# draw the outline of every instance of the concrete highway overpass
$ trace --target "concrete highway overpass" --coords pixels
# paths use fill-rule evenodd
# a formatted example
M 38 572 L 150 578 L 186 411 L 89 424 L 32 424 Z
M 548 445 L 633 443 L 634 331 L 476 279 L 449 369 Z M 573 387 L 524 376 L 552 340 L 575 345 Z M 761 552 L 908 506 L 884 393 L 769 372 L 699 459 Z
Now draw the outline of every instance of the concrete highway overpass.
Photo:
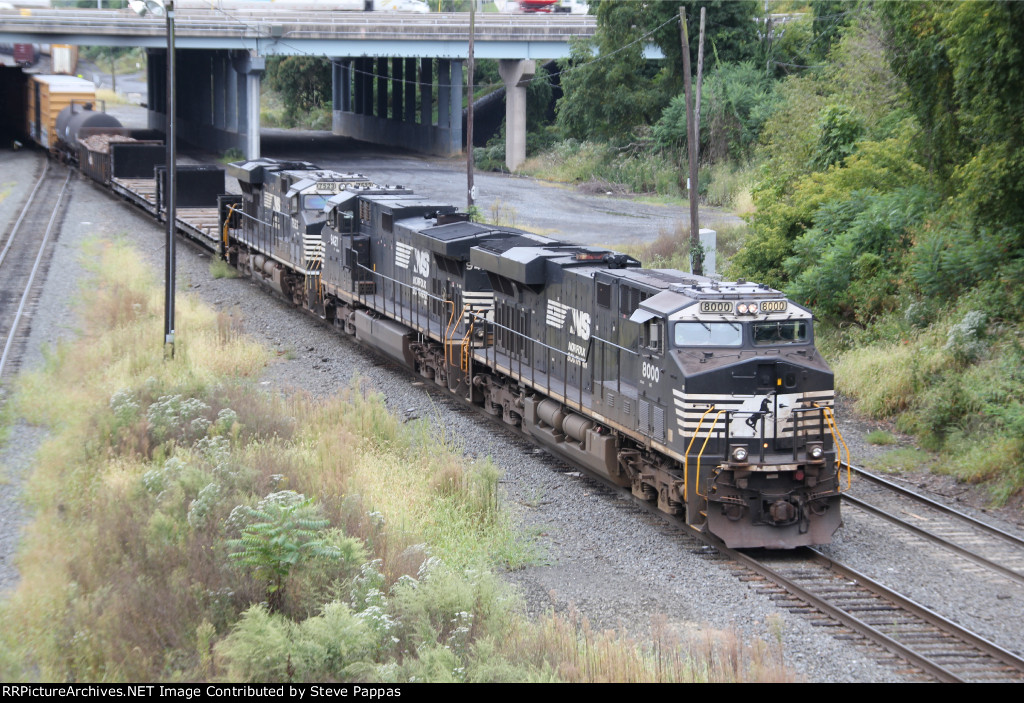
M 250 159 L 259 156 L 259 89 L 267 55 L 306 55 L 331 57 L 333 68 L 333 130 L 336 134 L 438 154 L 454 154 L 463 149 L 462 116 L 464 62 L 468 57 L 469 13 L 297 12 L 263 6 L 249 10 L 178 10 L 175 19 L 177 130 L 182 139 L 211 150 L 240 147 Z M 152 128 L 164 128 L 166 117 L 166 24 L 163 17 L 139 17 L 129 10 L 0 10 L 0 42 L 146 47 L 148 54 L 149 121 Z M 593 36 L 597 18 L 583 15 L 536 15 L 477 13 L 474 40 L 476 58 L 498 59 L 507 92 L 508 157 L 511 168 L 517 166 L 525 153 L 525 84 L 532 75 L 536 60 L 567 57 L 572 39 Z M 656 48 L 648 55 L 659 58 Z

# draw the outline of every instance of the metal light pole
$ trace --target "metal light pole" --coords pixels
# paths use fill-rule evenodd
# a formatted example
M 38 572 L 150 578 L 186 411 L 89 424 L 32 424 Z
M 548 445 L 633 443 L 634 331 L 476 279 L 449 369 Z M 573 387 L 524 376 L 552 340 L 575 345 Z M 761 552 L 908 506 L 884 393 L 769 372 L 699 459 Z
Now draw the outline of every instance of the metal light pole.
M 468 92 L 466 148 L 467 152 L 467 211 L 471 212 L 475 202 L 474 167 L 475 169 L 473 145 L 474 125 L 474 83 L 475 61 L 474 51 L 475 29 L 475 18 L 476 0 L 472 0 L 470 4 L 470 23 L 468 53 Z
M 129 0 L 129 7 L 141 16 L 149 12 L 156 15 L 164 14 L 166 18 L 167 52 L 166 141 L 167 152 L 166 163 L 166 226 L 165 261 L 165 295 L 164 350 L 165 358 L 173 360 L 175 339 L 175 315 L 174 310 L 176 262 L 175 255 L 175 230 L 176 214 L 175 205 L 176 155 L 175 124 L 175 73 L 174 4 L 173 0 Z

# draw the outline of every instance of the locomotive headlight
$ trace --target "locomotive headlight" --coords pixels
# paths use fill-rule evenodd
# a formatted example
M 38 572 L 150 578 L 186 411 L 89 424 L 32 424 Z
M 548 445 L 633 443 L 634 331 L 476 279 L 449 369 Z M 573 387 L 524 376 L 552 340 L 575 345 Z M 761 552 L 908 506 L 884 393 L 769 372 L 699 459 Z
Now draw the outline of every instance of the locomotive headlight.
M 813 443 L 807 445 L 807 454 L 810 460 L 815 461 L 821 461 L 824 456 L 824 451 L 823 446 L 819 443 Z
M 748 458 L 748 449 L 744 446 L 740 445 L 736 445 L 731 448 L 730 452 L 731 460 L 735 463 L 746 463 Z
M 757 310 L 757 305 L 755 304 L 740 303 L 737 307 L 738 314 L 755 314 Z

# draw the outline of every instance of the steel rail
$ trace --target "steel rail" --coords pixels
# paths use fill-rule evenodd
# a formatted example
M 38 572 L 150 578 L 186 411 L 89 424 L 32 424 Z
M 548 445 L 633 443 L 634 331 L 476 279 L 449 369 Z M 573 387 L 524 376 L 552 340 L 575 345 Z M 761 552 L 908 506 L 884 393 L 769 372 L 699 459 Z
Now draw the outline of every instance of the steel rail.
M 895 601 L 899 606 L 944 631 L 963 640 L 967 644 L 981 651 L 1020 673 L 1020 678 L 1024 681 L 1024 660 L 1011 652 L 962 627 L 924 606 L 904 597 L 855 570 L 825 555 L 813 548 L 806 548 L 815 555 L 818 562 L 844 577 L 856 582 L 864 588 L 881 597 Z
M 880 645 L 943 682 L 966 682 L 943 667 L 883 633 L 867 623 L 810 591 L 748 555 L 728 548 L 722 543 L 706 535 L 700 535 L 701 538 L 727 556 L 747 568 L 780 586 L 793 595 L 871 641 Z
M 559 460 L 574 467 L 609 488 L 633 499 L 635 505 L 681 528 L 701 542 L 785 590 L 793 596 L 943 683 L 969 681 L 946 667 L 882 631 L 850 612 L 808 589 L 747 553 L 728 548 L 717 538 L 687 525 L 680 519 L 662 512 L 649 502 L 636 497 L 629 489 L 618 486 L 600 475 L 566 457 L 556 455 Z M 825 568 L 903 611 L 915 617 L 956 641 L 989 656 L 1019 674 L 1019 678 L 1024 682 L 1024 660 L 1010 652 L 847 566 L 810 547 L 804 547 L 791 553 L 804 552 L 809 555 L 809 561 Z M 490 418 L 497 425 L 505 426 L 545 451 L 550 451 L 524 433 L 502 423 L 495 418 Z
M 989 534 L 1003 539 L 1019 547 L 1024 548 L 1024 539 L 1016 536 L 916 492 L 892 482 L 862 468 L 846 464 L 841 464 L 841 468 L 846 468 L 868 480 L 884 487 L 899 494 L 924 504 L 937 511 L 956 517 Z
M 992 561 L 972 551 L 931 532 L 908 522 L 880 508 L 848 494 L 843 494 L 843 500 L 860 509 L 884 519 L 947 549 L 986 568 L 997 572 L 1024 586 L 1024 575 L 1001 564 Z
M 41 264 L 58 212 L 74 171 L 69 169 L 67 176 L 55 203 L 29 277 L 23 293 L 0 359 L 0 377 L 2 377 L 3 370 L 15 337 L 37 273 Z
M 0 254 L 0 264 L 1 266 L 6 257 L 11 246 L 15 239 L 21 224 L 33 203 L 36 194 L 48 173 L 50 161 L 46 158 L 42 173 L 38 178 L 33 189 L 29 195 L 23 208 L 11 230 L 4 248 Z

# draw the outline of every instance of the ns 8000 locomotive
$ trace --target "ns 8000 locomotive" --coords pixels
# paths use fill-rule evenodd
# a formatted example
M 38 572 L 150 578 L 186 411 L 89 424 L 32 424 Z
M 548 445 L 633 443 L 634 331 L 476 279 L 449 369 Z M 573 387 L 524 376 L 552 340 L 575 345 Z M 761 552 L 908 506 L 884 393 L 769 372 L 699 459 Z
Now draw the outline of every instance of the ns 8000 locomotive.
M 263 160 L 230 165 L 244 190 L 226 224 L 225 253 L 233 263 L 349 334 L 516 427 L 552 451 L 581 464 L 731 546 L 781 548 L 828 543 L 840 523 L 840 482 L 831 372 L 814 347 L 812 314 L 773 289 L 744 281 L 725 283 L 677 271 L 642 269 L 634 258 L 602 248 L 569 244 L 516 229 L 473 222 L 455 207 L 418 196 L 407 188 L 378 186 L 360 177 L 320 170 L 308 164 Z

